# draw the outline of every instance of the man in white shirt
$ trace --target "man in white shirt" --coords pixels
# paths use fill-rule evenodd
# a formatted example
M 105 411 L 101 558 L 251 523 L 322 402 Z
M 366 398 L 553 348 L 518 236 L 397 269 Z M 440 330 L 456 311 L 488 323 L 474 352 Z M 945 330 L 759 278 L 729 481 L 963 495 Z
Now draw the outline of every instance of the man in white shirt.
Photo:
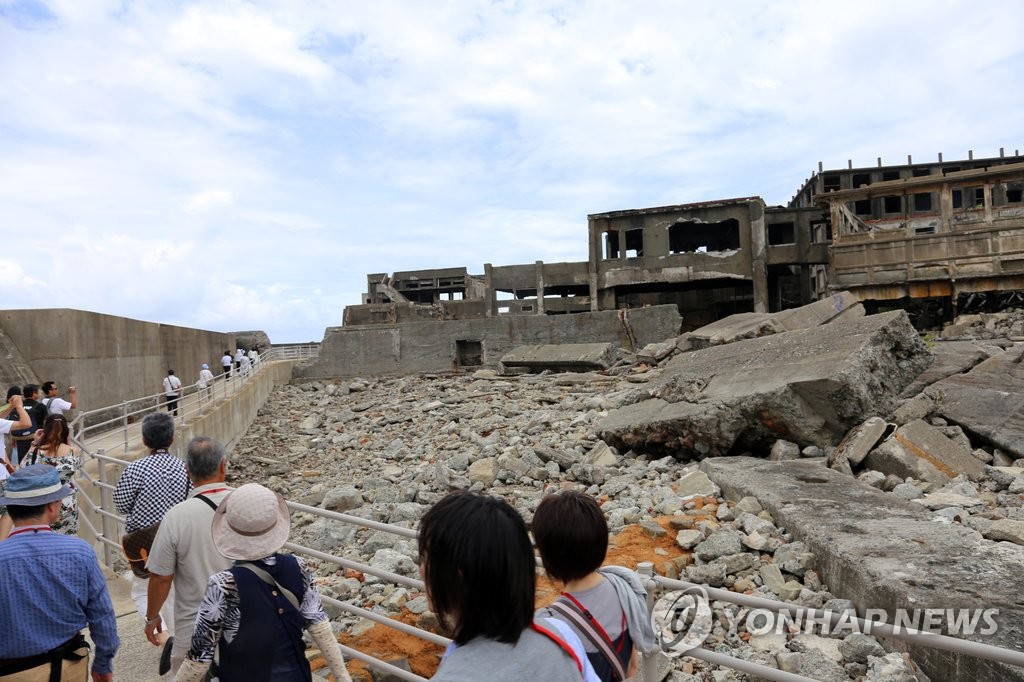
M 212 390 L 209 386 L 214 382 L 214 375 L 210 370 L 208 364 L 201 364 L 201 369 L 197 383 L 197 388 L 201 390 L 203 397 L 209 397 L 212 391 Z
M 178 401 L 182 384 L 179 378 L 175 376 L 174 369 L 168 370 L 168 376 L 163 379 L 163 385 L 166 401 L 167 412 L 172 412 L 176 417 L 178 414 Z
M 4 436 L 11 431 L 30 427 L 32 423 L 31 418 L 24 408 L 22 395 L 12 395 L 8 407 L 0 411 L 0 496 L 3 491 L 3 482 L 14 469 L 13 465 L 7 457 L 4 441 Z M 18 416 L 18 420 L 11 420 L 6 417 L 13 410 Z
M 230 377 L 232 364 L 233 360 L 232 356 L 229 351 L 225 350 L 224 354 L 221 359 L 224 377 L 226 379 Z
M 69 410 L 77 408 L 77 398 L 76 387 L 70 386 L 68 390 L 70 401 L 58 397 L 58 388 L 56 382 L 52 381 L 47 381 L 42 386 L 42 390 L 44 397 L 41 401 L 47 408 L 49 414 L 63 414 Z
M 223 446 L 212 438 L 201 436 L 192 439 L 187 447 L 186 467 L 193 486 L 187 500 L 172 507 L 164 516 L 150 552 L 147 567 L 150 572 L 147 617 L 145 632 L 150 642 L 159 647 L 162 628 L 160 611 L 173 586 L 173 598 L 175 618 L 173 637 L 168 643 L 171 648 L 161 659 L 161 675 L 164 671 L 164 662 L 169 661 L 171 671 L 176 673 L 189 649 L 197 614 L 210 576 L 229 567 L 231 562 L 217 551 L 212 540 L 211 527 L 215 508 L 231 489 L 225 484 L 227 459 Z

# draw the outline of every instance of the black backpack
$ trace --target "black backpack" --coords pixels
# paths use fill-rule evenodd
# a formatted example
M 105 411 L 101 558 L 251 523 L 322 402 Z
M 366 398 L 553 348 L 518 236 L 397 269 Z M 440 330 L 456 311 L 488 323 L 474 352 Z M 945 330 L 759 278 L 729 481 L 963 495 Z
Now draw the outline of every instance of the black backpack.
M 24 407 L 30 416 L 32 422 L 31 426 L 23 429 L 15 429 L 10 432 L 12 436 L 22 436 L 34 434 L 35 430 L 43 427 L 43 424 L 48 413 L 48 407 L 41 402 L 37 401 L 33 405 Z M 7 418 L 12 421 L 17 421 L 17 416 L 16 411 L 12 411 Z

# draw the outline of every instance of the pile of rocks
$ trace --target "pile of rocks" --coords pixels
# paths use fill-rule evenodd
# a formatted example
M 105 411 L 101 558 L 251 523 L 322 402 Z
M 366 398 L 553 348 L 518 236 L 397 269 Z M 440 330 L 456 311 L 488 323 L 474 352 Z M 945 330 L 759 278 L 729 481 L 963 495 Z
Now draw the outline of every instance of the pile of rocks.
M 423 376 L 281 386 L 276 390 L 243 440 L 235 448 L 231 471 L 232 482 L 261 481 L 296 502 L 412 528 L 429 506 L 454 487 L 484 490 L 507 498 L 529 522 L 542 494 L 558 486 L 575 485 L 601 498 L 613 534 L 638 524 L 655 533 L 667 523 L 677 534 L 678 554 L 665 556 L 656 569 L 664 575 L 815 607 L 843 610 L 850 604 L 831 595 L 813 570 L 814 558 L 750 498 L 732 506 L 702 472 L 685 470 L 676 458 L 620 453 L 595 437 L 594 424 L 658 373 L 637 366 L 617 377 L 597 374 L 501 376 L 485 370 L 470 376 Z M 706 646 L 728 654 L 819 679 L 925 680 L 908 660 L 858 636 L 827 637 L 787 622 L 781 634 L 749 634 L 738 607 L 715 601 L 716 620 Z M 397 535 L 354 526 L 303 513 L 293 513 L 293 542 L 402 576 L 418 577 L 415 541 Z M 323 594 L 390 616 L 411 612 L 423 628 L 435 625 L 425 596 L 417 590 L 328 563 L 314 561 Z M 674 660 L 670 680 L 741 680 L 743 674 L 686 659 Z M 338 630 L 357 635 L 374 626 L 366 621 L 335 613 Z
M 943 329 L 941 337 L 945 339 L 967 339 L 976 340 L 999 339 L 1024 339 L 1024 308 L 1014 308 L 999 312 L 961 315 Z

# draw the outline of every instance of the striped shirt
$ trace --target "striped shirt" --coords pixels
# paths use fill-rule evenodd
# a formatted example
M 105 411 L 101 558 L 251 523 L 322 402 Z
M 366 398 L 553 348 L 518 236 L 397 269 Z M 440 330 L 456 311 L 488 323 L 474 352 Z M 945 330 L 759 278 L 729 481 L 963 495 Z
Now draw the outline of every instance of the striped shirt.
M 160 522 L 167 511 L 173 506 L 185 500 L 191 485 L 183 461 L 165 450 L 158 450 L 128 465 L 120 477 L 114 492 L 114 501 L 117 512 L 126 515 L 125 533 L 131 532 Z
M 114 655 L 119 645 L 116 619 L 104 577 L 92 548 L 82 539 L 53 533 L 47 528 L 34 527 L 30 530 L 16 529 L 8 539 L 0 543 L 0 572 L 3 576 L 3 587 L 0 591 L 0 622 L 4 625 L 0 641 L 0 659 L 22 658 L 46 652 L 66 642 L 88 625 L 96 650 L 92 670 L 102 674 L 111 673 Z

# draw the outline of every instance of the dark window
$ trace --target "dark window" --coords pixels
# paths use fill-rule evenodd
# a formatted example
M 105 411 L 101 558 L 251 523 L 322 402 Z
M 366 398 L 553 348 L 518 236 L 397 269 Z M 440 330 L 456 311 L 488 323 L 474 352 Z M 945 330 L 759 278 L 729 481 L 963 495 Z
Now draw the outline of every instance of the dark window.
M 929 169 L 922 169 L 913 169 L 912 173 L 913 177 L 922 177 L 930 175 Z
M 728 219 L 723 221 L 710 223 L 679 221 L 669 227 L 669 248 L 671 253 L 721 251 L 740 249 L 739 222 L 735 219 Z
M 976 208 L 983 208 L 985 200 L 984 195 L 984 188 L 974 188 L 974 204 Z
M 642 257 L 644 254 L 643 239 L 643 229 L 631 229 L 626 231 L 626 257 Z
M 914 210 L 919 212 L 932 211 L 932 193 L 921 193 L 913 195 L 914 203 Z
M 896 180 L 900 179 L 900 171 L 883 171 L 882 176 L 882 181 L 889 181 Z
M 902 197 L 896 196 L 888 196 L 883 198 L 884 206 L 884 213 L 902 213 Z
M 1018 185 L 1007 185 L 1006 190 L 1006 199 L 1007 203 L 1022 203 L 1024 200 L 1024 185 L 1016 184 Z
M 610 231 L 605 233 L 605 259 L 614 259 L 618 258 L 619 250 L 619 239 L 617 231 Z
M 935 231 L 935 226 L 930 226 L 915 227 L 915 234 L 920 235 L 930 234 L 934 234 L 936 230 Z
M 852 181 L 853 188 L 858 188 L 864 186 L 870 185 L 871 181 L 870 174 L 862 173 L 860 174 L 854 174 Z
M 963 208 L 963 194 L 962 190 L 952 190 L 952 208 Z
M 791 244 L 795 243 L 795 229 L 793 221 L 784 223 L 770 224 L 768 227 L 768 245 L 774 245 Z
M 872 203 L 870 199 L 865 199 L 854 202 L 854 213 L 857 215 L 869 215 L 872 213 L 871 204 Z
M 461 367 L 478 366 L 482 365 L 482 342 L 470 340 L 456 340 L 457 363 Z
M 840 176 L 836 174 L 825 175 L 823 179 L 823 189 L 825 192 L 836 191 L 841 188 L 841 181 Z

